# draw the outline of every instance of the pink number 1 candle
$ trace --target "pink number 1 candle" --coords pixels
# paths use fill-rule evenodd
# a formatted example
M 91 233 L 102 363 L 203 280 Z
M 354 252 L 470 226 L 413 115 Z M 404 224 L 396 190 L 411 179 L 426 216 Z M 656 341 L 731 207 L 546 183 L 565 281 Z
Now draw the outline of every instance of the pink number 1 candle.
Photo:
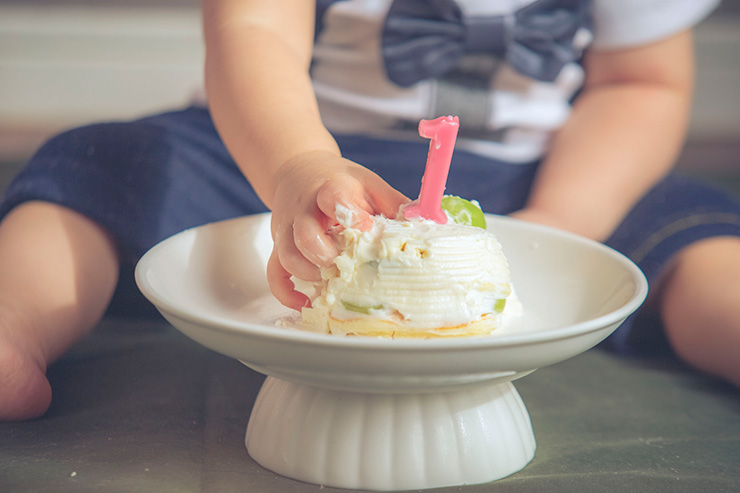
M 403 210 L 404 218 L 421 217 L 442 224 L 447 223 L 447 217 L 440 207 L 445 188 L 455 143 L 459 127 L 459 120 L 457 116 L 446 116 L 430 120 L 421 120 L 419 126 L 419 132 L 422 137 L 431 139 L 425 170 L 422 180 L 421 188 L 418 200 Z

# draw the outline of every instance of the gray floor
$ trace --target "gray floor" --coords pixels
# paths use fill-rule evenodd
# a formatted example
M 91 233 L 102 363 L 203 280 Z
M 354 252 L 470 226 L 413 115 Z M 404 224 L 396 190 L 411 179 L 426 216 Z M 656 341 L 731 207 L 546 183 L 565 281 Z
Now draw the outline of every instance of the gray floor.
M 245 451 L 244 435 L 250 412 L 263 377 L 238 362 L 205 349 L 163 323 L 106 320 L 85 340 L 48 370 L 56 398 L 45 417 L 28 423 L 0 423 L 0 490 L 11 492 L 209 492 L 300 493 L 345 491 L 288 480 L 260 467 Z M 533 492 L 587 491 L 714 492 L 740 491 L 740 401 L 736 389 L 686 370 L 672 358 L 632 359 L 619 357 L 597 348 L 567 361 L 541 369 L 515 383 L 530 414 L 537 444 L 534 460 L 520 472 L 496 483 L 438 489 L 434 493 Z

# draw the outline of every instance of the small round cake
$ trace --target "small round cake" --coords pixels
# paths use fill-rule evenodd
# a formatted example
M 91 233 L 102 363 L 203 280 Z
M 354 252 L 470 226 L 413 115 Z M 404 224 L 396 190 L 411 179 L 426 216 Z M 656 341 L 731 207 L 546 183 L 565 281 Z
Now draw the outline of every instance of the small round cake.
M 373 336 L 387 338 L 428 338 L 485 335 L 500 327 L 512 289 L 509 267 L 501 246 L 494 235 L 484 228 L 455 223 L 451 220 L 444 225 L 425 219 L 390 219 L 376 215 L 372 228 L 368 232 L 346 226 L 337 234 L 341 253 L 332 266 L 322 272 L 323 281 L 317 284 L 311 307 L 302 310 L 303 325 L 312 330 L 339 335 Z

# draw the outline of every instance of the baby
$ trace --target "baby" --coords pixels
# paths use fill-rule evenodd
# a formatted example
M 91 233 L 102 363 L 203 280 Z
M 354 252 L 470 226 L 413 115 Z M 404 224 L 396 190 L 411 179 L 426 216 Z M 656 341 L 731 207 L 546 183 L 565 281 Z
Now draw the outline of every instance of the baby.
M 694 72 L 691 28 L 716 6 L 716 0 L 542 1 L 320 0 L 314 3 L 291 0 L 204 0 L 203 14 L 206 49 L 206 104 L 134 121 L 92 125 L 59 135 L 43 146 L 10 186 L 0 208 L 0 419 L 22 419 L 43 415 L 52 398 L 45 368 L 98 323 L 119 284 L 119 272 L 127 280 L 137 259 L 157 241 L 191 226 L 271 209 L 275 246 L 266 272 L 274 295 L 286 305 L 300 310 L 309 300 L 293 288 L 291 276 L 314 282 L 338 252 L 328 229 L 336 222 L 337 203 L 352 211 L 359 223 L 378 213 L 390 217 L 416 192 L 428 145 L 414 134 L 419 119 L 445 114 L 459 114 L 462 125 L 448 187 L 449 193 L 479 199 L 484 210 L 555 226 L 608 244 L 635 260 L 652 283 L 652 298 L 643 309 L 660 313 L 668 340 L 679 357 L 700 370 L 740 385 L 740 308 L 740 206 L 732 197 L 669 173 L 686 135 Z M 629 351 L 647 328 L 632 318 L 608 340 L 616 350 Z

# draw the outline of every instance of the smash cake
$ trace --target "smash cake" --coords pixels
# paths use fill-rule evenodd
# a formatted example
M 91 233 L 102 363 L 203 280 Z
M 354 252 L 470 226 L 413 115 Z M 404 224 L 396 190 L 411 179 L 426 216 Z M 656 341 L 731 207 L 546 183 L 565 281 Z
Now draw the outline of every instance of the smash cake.
M 300 312 L 304 329 L 336 335 L 350 335 L 389 338 L 432 338 L 486 335 L 501 327 L 509 316 L 516 314 L 521 308 L 513 292 L 508 263 L 496 236 L 486 229 L 485 217 L 477 203 L 442 194 L 445 184 L 458 124 L 456 117 L 444 117 L 429 121 L 422 120 L 419 133 L 432 139 L 419 199 L 401 208 L 396 218 L 374 216 L 372 227 L 361 230 L 355 227 L 352 211 L 338 205 L 336 215 L 339 224 L 336 235 L 340 253 L 330 267 L 322 269 L 322 281 L 313 284 L 309 297 L 312 304 Z M 454 131 L 451 144 L 448 135 Z

